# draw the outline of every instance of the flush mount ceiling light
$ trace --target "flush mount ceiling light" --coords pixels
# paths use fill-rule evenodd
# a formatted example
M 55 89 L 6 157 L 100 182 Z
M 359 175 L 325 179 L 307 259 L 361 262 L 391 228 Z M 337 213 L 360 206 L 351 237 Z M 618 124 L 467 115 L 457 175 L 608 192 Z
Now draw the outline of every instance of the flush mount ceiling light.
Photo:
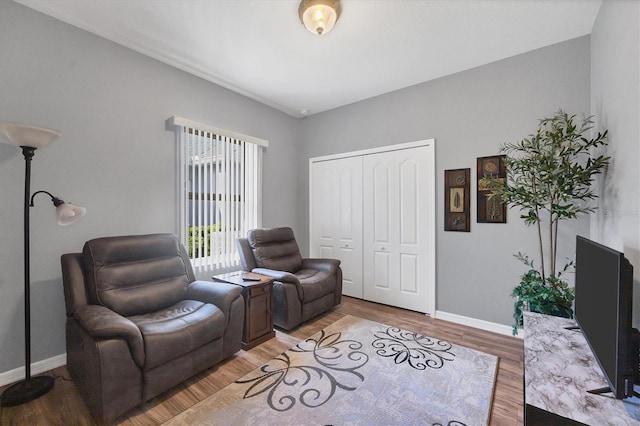
M 310 32 L 320 35 L 327 33 L 331 30 L 338 19 L 340 14 L 340 7 L 339 0 L 301 0 L 299 7 L 299 16 L 301 21 Z

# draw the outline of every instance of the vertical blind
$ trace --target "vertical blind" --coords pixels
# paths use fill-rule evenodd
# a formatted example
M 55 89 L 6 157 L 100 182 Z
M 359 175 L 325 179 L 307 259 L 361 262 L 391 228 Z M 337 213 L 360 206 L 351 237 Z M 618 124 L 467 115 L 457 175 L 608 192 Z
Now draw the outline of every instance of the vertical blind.
M 195 270 L 206 271 L 240 265 L 236 246 L 236 239 L 246 236 L 247 230 L 261 226 L 261 172 L 263 147 L 269 144 L 265 141 L 172 116 L 172 123 L 177 127 L 178 141 L 177 148 L 179 191 L 179 237 L 187 249 Z

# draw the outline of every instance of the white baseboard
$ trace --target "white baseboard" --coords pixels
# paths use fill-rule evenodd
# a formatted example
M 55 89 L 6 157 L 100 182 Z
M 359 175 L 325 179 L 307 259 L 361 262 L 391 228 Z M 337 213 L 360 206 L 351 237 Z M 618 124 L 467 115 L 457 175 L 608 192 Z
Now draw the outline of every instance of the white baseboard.
M 476 328 L 483 330 L 505 335 L 512 336 L 512 327 L 501 324 L 491 322 L 482 320 L 441 311 L 436 311 L 434 318 L 452 322 L 459 324 Z M 514 337 L 522 338 L 523 332 Z
M 31 374 L 32 376 L 66 365 L 66 353 L 65 353 L 40 361 L 31 364 Z M 25 377 L 25 367 L 20 367 L 15 369 L 1 373 L 0 374 L 0 386 L 2 386 L 23 380 Z

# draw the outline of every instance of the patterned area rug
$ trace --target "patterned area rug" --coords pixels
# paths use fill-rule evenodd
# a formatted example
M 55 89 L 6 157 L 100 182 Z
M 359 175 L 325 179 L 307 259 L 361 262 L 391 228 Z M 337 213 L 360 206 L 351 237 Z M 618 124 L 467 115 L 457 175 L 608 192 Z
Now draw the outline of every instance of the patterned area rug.
M 444 426 L 484 425 L 488 423 L 498 362 L 498 357 L 436 339 L 352 316 L 347 316 L 172 419 L 164 425 L 420 425 Z

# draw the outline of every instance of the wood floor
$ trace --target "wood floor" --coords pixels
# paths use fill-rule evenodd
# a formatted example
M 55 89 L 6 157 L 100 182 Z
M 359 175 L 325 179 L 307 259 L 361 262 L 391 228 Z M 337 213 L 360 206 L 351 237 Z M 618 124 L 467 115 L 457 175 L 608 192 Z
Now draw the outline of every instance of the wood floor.
M 380 322 L 445 340 L 499 356 L 499 368 L 491 413 L 490 425 L 521 425 L 523 421 L 523 340 L 431 318 L 422 314 L 351 298 L 344 297 L 341 306 L 287 333 L 277 330 L 276 337 L 248 351 L 240 351 L 233 357 L 215 367 L 200 374 L 149 402 L 145 407 L 134 409 L 117 420 L 118 425 L 159 425 L 293 346 L 299 341 L 313 334 L 346 315 L 352 315 Z M 64 367 L 60 367 L 48 373 L 56 377 L 54 389 L 43 397 L 21 406 L 0 408 L 0 425 L 96 425 Z

